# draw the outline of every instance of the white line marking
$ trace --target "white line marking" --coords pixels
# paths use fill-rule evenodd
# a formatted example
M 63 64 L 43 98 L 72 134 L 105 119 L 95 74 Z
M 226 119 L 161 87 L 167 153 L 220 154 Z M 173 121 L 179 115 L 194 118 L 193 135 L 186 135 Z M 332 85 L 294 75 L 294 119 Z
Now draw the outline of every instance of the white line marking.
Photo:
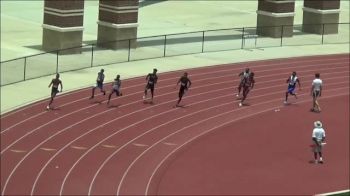
M 344 59 L 348 60 L 350 58 L 330 58 L 309 60 L 305 60 L 297 59 L 301 57 L 295 57 L 295 60 L 292 56 L 291 58 L 282 58 L 281 60 L 289 61 L 287 62 L 272 64 L 267 65 L 270 66 L 279 65 L 306 62 L 314 62 L 323 61 L 321 62 L 327 61 L 340 60 Z M 265 64 L 267 63 L 263 61 L 269 61 L 269 60 L 274 61 L 271 59 L 268 60 L 263 60 L 259 61 L 258 60 L 250 62 L 241 62 L 224 64 L 202 67 L 201 69 L 209 68 L 210 69 L 216 67 L 224 66 L 228 66 L 232 65 L 233 66 L 237 66 L 244 65 L 248 63 L 251 64 L 255 64 L 256 62 L 256 65 L 250 67 L 259 67 L 264 65 L 259 65 L 259 63 L 263 63 Z M 43 99 L 38 102 L 33 104 L 27 107 L 3 114 L 1 115 L 0 119 L 2 119 L 9 116 L 24 110 L 35 106 L 44 103 L 42 102 L 47 102 L 48 97 L 44 98 L 41 98 Z M 65 96 L 77 93 L 81 91 L 89 90 L 87 86 L 91 86 L 91 84 L 78 90 L 75 89 L 71 89 L 73 90 L 68 92 L 63 92 L 62 95 L 57 97 L 56 100 Z M 162 75 L 170 74 L 179 72 L 183 72 L 183 70 L 175 70 L 168 72 L 162 73 Z M 140 76 L 136 78 L 127 78 L 130 79 L 137 79 L 143 76 Z M 194 70 L 198 68 L 196 68 L 190 68 L 187 70 Z M 316 57 L 314 56 L 309 56 L 305 58 L 311 57 L 310 58 Z M 106 82 L 109 83 L 113 81 L 111 81 Z M 27 103 L 30 104 L 31 102 Z M 26 103 L 24 106 L 27 105 Z M 337 55 L 339 54 L 334 54 Z
M 28 132 L 24 135 L 10 144 L 1 151 L 0 154 L 2 154 L 8 149 L 15 144 L 29 135 L 42 128 L 65 117 L 81 111 L 95 106 L 96 105 L 92 105 L 75 111 L 67 114 L 55 119 L 48 122 Z M 329 70 L 338 69 L 339 67 L 335 68 L 331 68 L 323 69 L 310 70 L 302 71 L 298 72 L 300 73 L 315 71 L 324 70 Z M 89 117 L 88 119 L 111 111 L 115 109 L 117 108 L 114 108 L 114 109 L 108 110 L 94 115 Z M 267 75 L 260 77 L 256 77 L 256 79 L 267 77 L 281 75 L 279 74 L 270 74 L 272 75 Z M 226 81 L 224 82 L 215 83 L 207 85 L 208 86 L 226 83 L 231 83 L 233 81 L 229 81 L 227 82 Z M 138 101 L 137 101 L 121 106 L 124 107 L 128 105 L 139 103 L 138 102 Z M 159 97 L 167 95 L 172 94 L 172 92 L 164 94 L 154 97 Z M 338 73 L 344 73 L 342 72 L 333 72 L 324 74 L 323 75 Z M 123 97 L 125 97 L 129 96 L 140 93 L 138 91 L 137 93 L 133 93 L 126 96 Z M 170 87 L 174 85 L 168 85 L 166 86 L 160 88 L 163 88 Z M 199 86 L 197 87 L 192 87 L 192 89 L 200 88 L 203 86 Z M 226 75 L 225 76 L 215 77 L 214 78 L 228 77 Z M 205 78 L 207 79 L 197 80 L 198 81 L 196 82 L 209 79 L 207 78 Z M 348 66 L 346 66 L 341 66 L 341 68 L 344 68 Z M 75 124 L 69 126 L 73 127 Z M 233 80 L 237 82 L 239 81 L 237 80 Z M 260 84 L 262 83 L 261 81 Z
M 14 127 L 27 121 L 35 118 L 44 114 L 46 114 L 46 111 L 44 111 L 31 117 L 21 121 L 13 125 L 2 131 L 1 130 L 1 134 L 2 134 Z M 57 118 L 54 120 L 49 121 L 48 124 L 49 124 L 65 117 L 73 114 L 79 111 L 86 109 L 91 108 L 95 106 L 97 107 L 97 105 L 91 105 L 93 106 L 84 107 L 79 110 L 74 111 L 70 113 L 68 113 L 59 118 Z M 82 98 L 65 104 L 61 105 L 61 107 L 65 106 L 87 99 L 87 97 Z M 312 67 L 326 65 L 330 65 L 328 64 L 320 64 L 318 65 L 312 65 L 304 66 L 304 68 L 307 67 Z M 135 85 L 127 87 L 124 89 L 132 88 L 140 86 L 144 85 L 143 84 L 141 85 Z M 283 68 L 273 69 L 276 70 L 280 70 L 289 69 L 292 67 L 285 67 L 287 68 Z M 196 74 L 199 75 L 203 75 L 213 73 L 215 72 L 204 72 L 206 73 Z M 270 70 L 264 70 L 260 71 L 257 71 L 257 73 L 266 72 L 270 72 Z M 129 96 L 140 93 L 138 92 L 123 96 L 125 97 Z M 337 69 L 341 67 L 335 67 L 337 68 L 322 69 L 324 70 L 328 70 Z M 211 78 L 204 78 L 206 79 L 198 80 L 196 82 L 209 79 Z M 270 65 L 262 65 L 258 67 L 272 66 Z M 237 68 L 234 68 L 229 71 L 236 70 L 240 70 Z M 226 77 L 226 75 L 218 77 L 213 77 L 216 78 Z M 168 85 L 163 87 L 157 88 L 160 89 L 168 87 Z M 111 100 L 117 99 L 119 97 L 114 97 L 116 98 L 112 98 Z M 336 64 L 343 64 L 343 62 L 341 63 L 333 63 Z M 347 66 L 341 66 L 342 68 L 344 67 L 345 68 Z M 216 71 L 219 72 L 223 72 L 222 70 L 220 71 Z M 167 80 L 171 80 L 169 79 L 165 79 L 164 81 Z M 172 81 L 175 78 L 171 78 Z M 225 72 L 229 70 L 224 70 Z M 85 112 L 88 113 L 89 113 L 89 111 Z M 105 102 L 104 100 L 102 103 Z M 258 78 L 260 77 L 255 77 Z
M 338 191 L 326 193 L 317 194 L 314 196 L 325 196 L 339 194 L 343 193 L 350 192 L 350 189 L 348 189 L 344 190 Z
M 210 72 L 205 72 L 191 75 L 191 77 L 196 76 L 211 74 L 215 73 L 228 72 L 237 70 L 241 70 L 243 68 L 239 68 L 235 67 L 236 68 L 232 68 L 221 70 Z M 0 132 L 2 134 L 12 128 L 29 120 L 45 114 L 47 112 L 45 111 L 42 112 L 33 116 L 29 118 L 27 118 L 19 122 Z M 88 97 L 84 97 L 61 105 L 61 107 L 70 105 L 71 104 L 84 100 L 88 99 Z M 257 65 L 255 66 L 259 68 L 264 67 L 268 67 L 276 65 L 279 65 L 288 64 L 284 62 L 281 63 L 273 64 L 261 65 Z M 144 86 L 144 84 L 139 84 L 135 85 L 129 86 L 123 89 L 127 89 Z M 325 64 L 311 65 L 303 66 L 303 68 L 308 67 L 320 66 L 325 65 L 330 65 L 327 63 L 323 63 Z M 280 70 L 289 69 L 293 67 L 295 68 L 300 66 L 302 65 L 295 65 L 297 66 L 292 66 L 283 68 L 275 69 L 276 70 Z M 159 80 L 159 82 L 161 82 L 173 80 L 178 78 L 179 77 L 174 77 L 172 78 L 168 78 L 163 80 Z M 79 92 L 83 90 L 91 90 L 90 88 L 86 88 L 80 90 L 76 91 Z M 345 62 L 340 62 L 338 63 L 334 63 L 333 65 L 343 64 Z M 266 71 L 270 71 L 269 68 L 268 70 L 258 71 L 257 73 L 265 72 Z M 60 98 L 58 97 L 63 97 L 70 93 L 68 93 L 62 96 L 58 96 L 56 99 Z M 118 99 L 115 97 L 110 100 Z M 31 108 L 30 105 L 29 107 L 28 107 L 22 109 Z M 101 96 L 101 94 L 99 94 L 95 96 Z M 164 74 L 162 74 L 162 77 L 164 77 Z M 163 88 L 162 86 L 161 88 L 157 88 L 159 89 Z M 89 108 L 91 107 L 87 107 L 85 108 Z M 73 93 L 70 94 L 74 94 L 74 91 Z M 0 118 L 3 119 L 3 117 Z M 199 81 L 201 80 L 196 80 Z M 67 113 L 70 114 L 72 113 Z
M 229 121 L 210 129 L 194 137 L 187 141 L 183 144 L 176 148 L 174 150 L 167 154 L 168 155 L 164 158 L 162 160 L 157 166 L 155 170 L 153 171 L 151 176 L 148 181 L 146 189 L 144 194 L 147 195 L 148 195 L 149 187 L 153 177 L 160 167 L 164 162 L 167 159 L 174 153 L 179 149 L 190 142 L 201 136 L 226 125 L 242 119 L 256 115 L 262 113 L 267 112 L 271 110 L 271 108 L 265 110 L 251 114 L 245 116 L 240 118 Z M 336 96 L 350 95 L 347 93 L 343 93 L 345 94 L 340 94 L 331 96 L 327 96 L 323 97 L 323 99 L 327 98 L 338 97 Z M 310 99 L 309 99 L 307 100 L 306 100 L 298 102 L 298 103 L 302 103 L 310 101 Z M 154 146 L 152 145 L 150 148 L 151 148 Z M 148 149 L 144 151 L 145 153 Z M 119 195 L 119 192 L 116 194 Z M 307 94 L 308 93 L 304 94 L 307 95 Z M 168 137 L 167 135 L 166 139 Z M 119 191 L 119 188 L 118 189 Z
M 70 143 L 69 142 L 66 146 L 77 140 L 93 131 L 99 128 L 99 126 L 91 130 L 80 136 L 74 140 Z M 52 159 L 65 148 L 67 147 L 64 147 L 53 156 L 52 157 L 46 164 L 42 169 L 42 171 L 41 171 L 39 176 L 40 176 L 43 170 Z M 88 152 L 94 148 L 101 143 L 105 141 L 106 140 L 104 140 L 100 142 L 96 145 L 91 148 L 86 152 Z M 156 105 L 158 106 L 171 102 L 176 101 L 174 100 L 170 101 L 169 101 L 159 105 Z M 87 153 L 83 154 L 81 158 L 85 156 L 86 154 Z M 196 96 L 201 95 L 199 94 L 195 94 L 197 95 L 193 95 Z M 74 168 L 74 167 L 77 163 L 76 161 L 76 164 L 70 169 Z M 230 89 L 231 87 L 230 88 L 226 88 L 226 89 Z M 152 106 L 152 107 L 156 107 L 157 106 Z M 192 97 L 194 96 L 190 96 L 188 97 Z M 125 128 L 131 127 L 129 126 Z M 205 93 L 200 93 L 203 94 Z M 35 187 L 34 185 L 33 188 Z M 221 90 L 223 90 L 222 88 Z M 135 111 L 134 113 L 136 113 Z M 126 116 L 128 116 L 127 114 Z M 117 120 L 116 118 L 115 120 Z M 110 123 L 109 121 L 108 123 Z M 118 133 L 117 131 L 116 133 Z M 48 139 L 50 139 L 49 137 Z M 106 139 L 108 139 L 107 137 Z
M 145 144 L 133 143 L 134 146 L 141 147 L 146 147 L 149 146 Z

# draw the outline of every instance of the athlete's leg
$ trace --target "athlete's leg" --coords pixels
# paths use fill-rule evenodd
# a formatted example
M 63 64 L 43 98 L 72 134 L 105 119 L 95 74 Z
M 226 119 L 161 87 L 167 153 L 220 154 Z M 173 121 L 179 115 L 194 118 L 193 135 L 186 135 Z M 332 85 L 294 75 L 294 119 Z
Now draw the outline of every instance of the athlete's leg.
M 106 91 L 104 89 L 102 85 L 100 89 L 100 91 L 104 94 L 102 95 L 106 95 Z
M 151 91 L 151 101 L 153 101 L 154 93 L 154 85 L 150 87 L 152 88 L 150 89 Z
M 95 88 L 97 87 L 93 87 L 92 89 L 92 93 L 90 99 L 94 98 Z
M 184 92 L 183 88 L 182 90 L 181 88 L 178 95 L 179 98 L 177 103 L 176 106 L 178 106 L 182 99 Z
M 243 87 L 243 96 L 239 105 L 240 106 L 242 106 L 244 101 L 246 98 L 249 92 L 249 87 Z
M 145 87 L 143 99 L 146 99 L 147 97 L 147 92 L 149 88 L 149 87 L 148 83 Z
M 52 104 L 55 97 L 57 93 L 54 89 L 51 94 L 51 96 L 49 104 L 47 107 L 47 109 L 50 109 L 51 108 L 51 104 Z
M 242 83 L 240 83 L 238 87 L 238 94 L 236 95 L 238 98 L 240 94 L 242 89 Z
M 108 97 L 108 101 L 107 104 L 109 104 L 111 97 L 114 91 L 114 89 L 112 90 L 111 91 Z

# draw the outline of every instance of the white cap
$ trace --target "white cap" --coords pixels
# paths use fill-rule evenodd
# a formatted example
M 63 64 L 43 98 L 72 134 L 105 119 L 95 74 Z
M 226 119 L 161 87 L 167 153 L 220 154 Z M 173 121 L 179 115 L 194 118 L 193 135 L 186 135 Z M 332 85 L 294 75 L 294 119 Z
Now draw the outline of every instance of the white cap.
M 315 121 L 314 124 L 315 128 L 322 128 L 322 124 L 321 121 Z

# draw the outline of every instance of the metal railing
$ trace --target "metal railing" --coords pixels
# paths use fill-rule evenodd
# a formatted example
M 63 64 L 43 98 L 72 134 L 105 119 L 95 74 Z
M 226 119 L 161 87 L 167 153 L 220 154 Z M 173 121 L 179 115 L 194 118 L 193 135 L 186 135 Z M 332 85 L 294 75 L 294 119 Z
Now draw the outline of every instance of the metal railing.
M 53 51 L 14 59 L 1 62 L 1 86 L 7 85 L 27 80 L 59 73 L 83 69 L 87 68 L 124 62 L 156 58 L 199 53 L 232 50 L 287 46 L 309 45 L 349 43 L 349 23 L 328 23 L 324 24 L 292 25 L 249 27 L 211 30 L 154 36 L 100 43 L 87 44 L 82 46 Z

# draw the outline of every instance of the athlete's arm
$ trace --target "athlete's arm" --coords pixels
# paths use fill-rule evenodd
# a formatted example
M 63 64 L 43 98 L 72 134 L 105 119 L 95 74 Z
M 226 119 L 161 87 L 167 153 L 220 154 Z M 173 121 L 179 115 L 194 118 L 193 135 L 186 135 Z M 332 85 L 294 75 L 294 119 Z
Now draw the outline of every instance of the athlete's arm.
M 48 87 L 49 89 L 53 83 L 53 80 L 52 80 Z
M 60 88 L 62 93 L 63 85 L 63 84 L 61 80 L 59 80 Z
M 301 90 L 301 86 L 300 81 L 301 80 L 297 79 L 297 83 L 298 83 L 299 90 Z
M 154 83 L 156 84 L 158 79 L 158 77 L 159 76 L 155 75 Z
M 146 77 L 146 81 L 149 79 L 150 75 L 149 73 Z
M 175 90 L 176 88 L 181 81 L 181 76 L 177 83 L 175 87 L 174 88 Z
M 312 84 L 310 93 L 311 95 L 312 96 L 314 88 L 314 84 Z
M 322 84 L 320 87 L 320 92 L 319 96 L 321 97 L 322 91 Z
M 188 81 L 189 85 L 188 87 L 189 89 L 192 84 L 191 80 L 189 78 Z

